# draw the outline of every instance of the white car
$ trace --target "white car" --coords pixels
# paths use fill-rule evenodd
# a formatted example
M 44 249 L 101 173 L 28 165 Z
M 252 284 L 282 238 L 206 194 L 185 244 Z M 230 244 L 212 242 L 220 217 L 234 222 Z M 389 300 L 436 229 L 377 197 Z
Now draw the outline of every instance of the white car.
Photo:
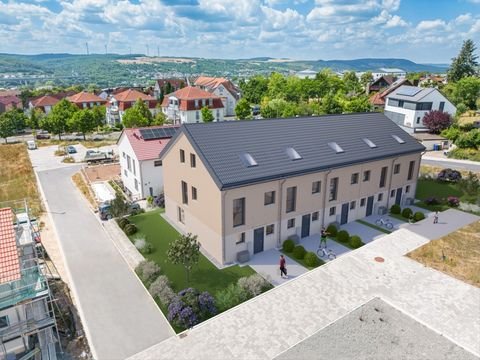
M 37 148 L 36 144 L 34 140 L 30 140 L 28 141 L 27 142 L 27 147 L 29 150 L 33 150 L 37 149 Z

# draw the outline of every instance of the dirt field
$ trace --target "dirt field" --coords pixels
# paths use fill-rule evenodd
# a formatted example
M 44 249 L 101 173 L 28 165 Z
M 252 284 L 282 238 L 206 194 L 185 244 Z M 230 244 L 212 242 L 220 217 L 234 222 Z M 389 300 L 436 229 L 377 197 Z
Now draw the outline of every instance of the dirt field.
M 407 256 L 427 266 L 435 269 L 480 288 L 480 220 L 454 232 L 442 238 L 432 241 L 410 253 Z
M 104 165 L 89 166 L 85 168 L 85 173 L 87 177 L 90 182 L 103 181 L 107 181 L 112 180 L 120 176 L 120 164 L 106 164 Z

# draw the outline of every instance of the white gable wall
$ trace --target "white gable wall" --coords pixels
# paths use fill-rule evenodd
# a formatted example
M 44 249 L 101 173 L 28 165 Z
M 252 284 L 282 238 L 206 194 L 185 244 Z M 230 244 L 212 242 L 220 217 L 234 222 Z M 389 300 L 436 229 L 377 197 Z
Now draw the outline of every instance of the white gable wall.
M 224 105 L 224 107 L 223 112 L 225 116 L 235 116 L 235 109 L 237 102 L 237 101 L 233 95 L 222 85 L 219 85 L 212 93 L 221 98 Z
M 143 182 L 141 178 L 141 173 L 139 163 L 137 158 L 129 141 L 127 136 L 123 133 L 118 143 L 118 148 L 120 161 L 121 173 L 121 178 L 124 185 L 130 194 L 133 200 L 137 200 L 143 198 L 142 189 L 141 185 Z M 130 168 L 128 165 L 128 159 L 130 159 Z
M 145 160 L 140 162 L 142 192 L 143 194 L 142 198 L 145 198 L 149 196 L 157 196 L 163 192 L 163 166 L 155 166 L 155 161 L 161 162 L 159 158 L 155 160 Z

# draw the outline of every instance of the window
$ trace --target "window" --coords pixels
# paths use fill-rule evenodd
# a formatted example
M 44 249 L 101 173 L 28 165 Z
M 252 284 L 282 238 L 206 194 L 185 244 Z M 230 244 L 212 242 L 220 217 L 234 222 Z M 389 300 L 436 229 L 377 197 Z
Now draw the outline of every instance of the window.
M 209 106 L 213 106 L 213 99 L 211 98 L 209 98 Z
M 192 193 L 192 198 L 193 200 L 197 200 L 197 191 L 196 187 L 193 187 L 193 185 L 191 189 Z
M 185 153 L 183 149 L 180 149 L 180 161 L 181 163 L 185 163 Z
M 253 167 L 258 165 L 258 164 L 251 154 L 247 153 L 241 153 L 239 156 L 241 160 L 246 167 Z
M 415 161 L 410 161 L 409 166 L 408 175 L 407 179 L 410 180 L 414 177 L 413 176 L 415 165 Z
M 130 172 L 131 170 L 131 159 L 129 155 L 127 155 L 127 167 Z
M 275 203 L 275 191 L 268 191 L 270 192 L 265 192 L 264 197 L 264 205 L 270 205 Z
M 184 210 L 182 208 L 178 207 L 178 220 L 179 222 L 184 224 L 185 222 L 184 214 Z
M 8 327 L 9 325 L 9 321 L 8 316 L 4 315 L 6 316 L 0 316 L 0 329 L 3 328 Z
M 383 193 L 379 193 L 377 197 L 377 201 L 379 202 L 383 200 Z
M 321 189 L 321 181 L 316 181 L 312 183 L 312 194 L 320 193 Z
M 274 233 L 274 224 L 273 224 L 266 226 L 266 235 L 270 235 Z
M 125 160 L 126 156 L 125 152 L 121 153 L 124 155 L 122 155 Z
M 445 101 L 444 103 L 443 101 L 439 103 L 439 111 L 443 111 L 442 112 L 444 111 Z
M 218 108 L 216 111 L 216 118 L 218 122 L 220 118 L 220 112 Z
M 196 158 L 195 154 L 192 154 L 191 152 L 190 157 L 190 163 L 192 168 L 195 168 L 196 166 Z
M 333 201 L 337 199 L 338 185 L 338 177 L 334 178 L 333 177 L 330 181 L 329 197 L 329 201 Z
M 154 163 L 154 167 L 162 166 L 162 160 L 155 160 Z
M 138 190 L 138 183 L 137 179 L 134 179 L 134 184 L 135 190 L 139 191 Z
M 289 219 L 287 223 L 287 228 L 291 228 L 295 227 L 295 219 L 293 218 L 294 219 Z
M 406 188 L 405 192 L 408 193 L 410 192 L 410 185 L 407 185 Z
M 184 204 L 188 204 L 188 184 L 186 182 L 182 181 L 181 180 L 182 197 L 182 203 Z
M 243 243 L 245 243 L 245 233 L 243 232 L 239 235 L 239 239 L 236 243 L 237 245 Z
M 361 139 L 371 148 L 375 148 L 377 147 L 375 143 L 373 143 L 370 139 L 366 138 Z
M 363 181 L 366 182 L 370 180 L 370 170 L 366 170 L 368 171 L 364 171 L 363 174 Z
M 398 103 L 398 107 L 403 108 L 404 106 L 404 101 L 403 100 L 399 100 Z
M 128 174 L 126 169 L 125 168 L 124 173 L 125 177 L 128 177 Z
M 287 213 L 295 211 L 296 207 L 296 194 L 297 188 L 295 187 L 291 187 L 287 188 L 286 207 L 286 211 Z
M 342 153 L 345 151 L 341 148 L 340 144 L 339 146 L 336 142 L 332 142 L 328 143 L 328 146 L 337 153 Z
M 416 122 L 416 124 L 420 124 L 420 122 L 421 118 L 419 117 L 417 117 Z
M 432 109 L 432 102 L 420 102 L 422 103 L 417 103 L 416 108 L 416 110 L 429 111 Z
M 233 200 L 233 225 L 234 227 L 244 225 L 245 223 L 245 198 L 241 198 Z
M 198 111 L 195 112 L 195 117 L 197 121 L 198 122 L 200 118 L 200 112 Z
M 379 186 L 381 188 L 385 187 L 386 179 L 388 168 L 389 167 L 382 167 L 381 172 L 381 174 Z
M 312 215 L 312 221 L 317 221 L 319 218 L 319 212 L 317 211 L 315 212 L 313 212 Z
M 336 207 L 331 207 L 329 210 L 329 214 L 330 216 L 334 216 L 336 213 Z
M 134 175 L 136 175 L 136 166 L 135 161 L 136 160 L 132 159 L 132 163 L 133 171 Z
M 356 201 L 352 201 L 351 203 L 350 201 L 350 210 L 354 210 L 356 207 Z
M 394 197 L 395 195 L 395 189 L 393 189 L 392 191 L 391 189 L 390 196 L 390 197 Z
M 360 202 L 360 207 L 364 207 L 365 206 L 366 198 L 362 198 Z
M 357 184 L 358 182 L 359 177 L 359 173 L 353 173 L 351 176 L 351 184 Z
M 198 99 L 195 99 L 194 102 L 195 107 L 198 107 Z

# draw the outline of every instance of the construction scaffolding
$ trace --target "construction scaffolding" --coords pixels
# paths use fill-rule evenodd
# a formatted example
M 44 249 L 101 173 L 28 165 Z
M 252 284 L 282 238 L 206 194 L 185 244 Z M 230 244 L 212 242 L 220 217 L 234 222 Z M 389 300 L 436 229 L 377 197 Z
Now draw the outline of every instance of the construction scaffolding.
M 20 271 L 16 279 L 6 282 L 0 283 L 0 320 L 4 319 L 0 324 L 0 360 L 20 359 L 51 360 L 57 359 L 57 354 L 61 354 L 61 349 L 54 310 L 55 302 L 50 291 L 48 279 L 51 273 L 43 256 L 44 252 L 41 248 L 40 233 L 35 219 L 30 218 L 26 200 L 9 206 L 13 214 L 12 223 L 15 233 L 19 259 Z M 0 208 L 5 208 L 4 204 L 0 204 Z

